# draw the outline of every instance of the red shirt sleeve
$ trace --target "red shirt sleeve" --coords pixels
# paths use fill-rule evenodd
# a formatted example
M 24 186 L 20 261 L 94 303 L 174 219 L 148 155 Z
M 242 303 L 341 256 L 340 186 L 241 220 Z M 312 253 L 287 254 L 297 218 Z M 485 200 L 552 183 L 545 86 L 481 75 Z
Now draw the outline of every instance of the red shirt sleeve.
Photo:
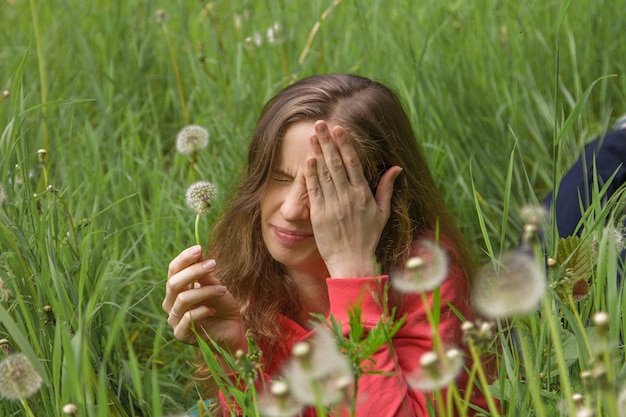
M 428 321 L 421 294 L 407 294 L 404 298 L 399 316 L 406 315 L 406 322 L 394 337 L 391 344 L 381 347 L 372 358 L 377 374 L 364 374 L 359 382 L 357 398 L 357 416 L 370 416 L 374 415 L 384 417 L 409 416 L 428 416 L 428 402 L 426 393 L 412 389 L 407 382 L 407 376 L 415 372 L 422 354 L 433 350 L 433 329 Z M 359 305 L 361 310 L 363 326 L 370 329 L 379 322 L 385 313 L 378 298 L 388 280 L 387 276 L 371 278 L 328 279 L 330 306 L 330 314 L 342 323 L 344 334 L 349 333 L 349 320 L 348 311 Z M 467 296 L 467 282 L 461 270 L 454 265 L 450 265 L 448 276 L 439 289 L 439 323 L 437 330 L 444 346 L 462 348 L 461 320 L 450 306 L 451 305 L 465 318 L 471 319 L 471 312 Z M 457 381 L 457 385 L 461 389 L 466 386 L 467 376 L 464 371 Z M 434 304 L 434 293 L 429 293 L 425 295 L 432 311 Z M 481 396 L 471 399 L 477 405 L 483 407 L 484 400 Z

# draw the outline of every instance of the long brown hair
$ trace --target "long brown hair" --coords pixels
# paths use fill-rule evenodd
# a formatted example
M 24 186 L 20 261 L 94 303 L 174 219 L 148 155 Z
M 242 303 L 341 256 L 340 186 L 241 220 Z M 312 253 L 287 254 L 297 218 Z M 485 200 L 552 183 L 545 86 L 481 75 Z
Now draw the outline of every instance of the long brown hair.
M 262 346 L 270 348 L 277 345 L 278 315 L 294 318 L 301 305 L 295 286 L 284 273 L 283 266 L 273 259 L 266 248 L 261 235 L 260 204 L 281 139 L 290 125 L 301 120 L 315 121 L 321 119 L 334 122 L 349 131 L 356 140 L 366 177 L 373 191 L 381 176 L 388 168 L 397 165 L 405 169 L 395 181 L 391 207 L 391 214 L 375 252 L 383 274 L 402 268 L 409 255 L 412 242 L 423 233 L 437 230 L 455 250 L 451 255 L 454 262 L 470 277 L 472 266 L 471 258 L 463 239 L 446 208 L 423 156 L 409 120 L 400 101 L 392 91 L 380 83 L 359 76 L 340 74 L 326 74 L 305 78 L 285 88 L 265 105 L 251 140 L 246 168 L 232 200 L 212 233 L 209 250 L 217 262 L 217 276 L 239 302 L 245 324 Z

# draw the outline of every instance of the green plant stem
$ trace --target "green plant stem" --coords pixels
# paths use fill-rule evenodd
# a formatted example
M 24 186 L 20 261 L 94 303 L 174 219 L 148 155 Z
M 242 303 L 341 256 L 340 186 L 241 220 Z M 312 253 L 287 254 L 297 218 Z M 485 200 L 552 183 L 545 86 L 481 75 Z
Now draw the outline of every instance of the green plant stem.
M 190 125 L 190 120 L 188 114 L 181 76 L 178 64 L 177 59 L 176 53 L 172 43 L 166 23 L 163 23 L 162 26 L 170 54 L 170 56 L 175 74 L 179 96 L 181 103 L 181 110 L 183 114 L 183 118 L 186 125 Z
M 591 355 L 593 352 L 590 344 L 588 338 L 587 332 L 585 331 L 585 327 L 580 316 L 578 309 L 574 303 L 572 294 L 569 294 L 568 299 L 568 303 L 571 310 L 576 320 L 577 325 L 578 325 L 582 335 L 588 355 Z
M 20 400 L 24 408 L 27 417 L 36 417 L 28 404 L 28 403 L 26 399 L 22 399 Z
M 80 250 L 75 223 L 73 218 L 70 212 L 67 204 L 63 198 L 55 191 L 53 190 L 54 195 L 62 205 L 69 222 L 71 231 L 76 247 L 75 251 L 78 258 L 80 258 Z
M 562 391 L 562 395 L 565 399 L 567 406 L 568 414 L 573 416 L 577 414 L 572 399 L 572 391 L 571 382 L 569 379 L 568 369 L 565 360 L 561 338 L 561 332 L 559 327 L 556 322 L 555 315 L 556 315 L 552 310 L 550 297 L 545 297 L 543 303 L 544 316 L 548 323 L 555 352 L 559 374 L 560 386 Z
M 494 399 L 489 389 L 488 390 L 489 385 L 488 381 L 483 369 L 479 354 L 474 343 L 470 341 L 468 344 L 470 352 L 474 366 L 476 366 L 476 370 L 480 383 L 483 388 L 483 394 L 487 402 L 488 406 L 490 412 L 492 417 L 499 417 L 500 415 L 498 408 L 495 403 Z
M 195 228 L 194 226 L 195 233 L 195 237 L 197 245 L 202 246 L 201 243 L 199 229 L 200 220 L 201 216 L 200 214 L 197 214 L 195 220 Z
M 526 380 L 526 386 L 528 386 L 532 397 L 534 401 L 534 404 L 538 417 L 547 417 L 540 391 L 540 382 L 537 377 L 537 373 L 533 361 L 534 359 L 530 352 L 528 344 L 524 335 L 520 335 L 519 339 L 522 351 Z
M 36 0 L 30 0 L 30 4 L 32 19 L 33 30 L 34 30 L 38 62 L 38 67 L 40 79 L 40 85 L 41 103 L 44 104 L 47 102 L 47 80 L 45 70 L 45 64 L 41 40 L 40 30 L 36 8 Z M 44 136 L 43 141 L 43 149 L 49 149 L 49 142 L 48 131 L 46 121 L 46 107 L 42 105 L 43 124 L 42 124 Z

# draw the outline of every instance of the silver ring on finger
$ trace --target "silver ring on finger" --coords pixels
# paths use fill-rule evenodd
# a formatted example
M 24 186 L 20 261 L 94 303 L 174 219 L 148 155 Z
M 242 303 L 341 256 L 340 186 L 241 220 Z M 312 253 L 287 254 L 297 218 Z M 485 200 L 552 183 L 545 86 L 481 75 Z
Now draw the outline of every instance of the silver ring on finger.
M 175 309 L 171 309 L 170 312 L 171 315 L 179 319 L 183 316 L 178 314 L 173 310 Z

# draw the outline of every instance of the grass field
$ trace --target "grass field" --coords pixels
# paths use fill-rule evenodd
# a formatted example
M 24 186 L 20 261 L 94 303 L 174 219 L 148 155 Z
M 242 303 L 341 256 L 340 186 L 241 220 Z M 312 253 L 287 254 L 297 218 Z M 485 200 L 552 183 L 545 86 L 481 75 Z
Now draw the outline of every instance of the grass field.
M 220 191 L 214 208 L 201 222 L 202 233 L 207 236 L 243 165 L 247 143 L 263 103 L 288 83 L 314 73 L 347 72 L 374 78 L 392 87 L 404 102 L 438 183 L 481 264 L 516 246 L 524 230 L 519 208 L 542 200 L 593 137 L 607 130 L 626 109 L 625 40 L 626 15 L 620 2 L 605 0 L 542 1 L 448 0 L 310 0 L 154 1 L 0 0 L 0 168 L 0 279 L 0 343 L 7 352 L 25 352 L 44 381 L 41 389 L 29 399 L 0 402 L 0 416 L 62 416 L 64 404 L 75 403 L 80 416 L 157 416 L 181 413 L 198 399 L 193 390 L 184 395 L 196 349 L 175 342 L 161 307 L 168 261 L 194 241 L 194 215 L 185 207 L 184 192 L 194 179 L 214 181 Z M 605 241 L 589 269 L 590 295 L 580 301 L 560 300 L 551 288 L 539 314 L 515 321 L 531 359 L 525 362 L 508 348 L 504 335 L 495 339 L 493 349 L 502 344 L 501 375 L 492 392 L 503 401 L 503 415 L 570 415 L 584 404 L 598 415 L 619 416 L 617 397 L 626 379 L 623 343 L 625 296 L 618 282 L 622 267 L 616 256 L 619 248 L 604 227 L 624 205 L 618 199 L 601 207 L 600 192 L 596 192 L 581 245 Z M 193 163 L 175 150 L 176 133 L 189 123 L 204 126 L 210 133 L 210 144 Z M 608 312 L 607 347 L 598 357 L 598 329 L 584 327 L 598 311 Z M 590 386 L 579 372 L 594 370 L 598 360 L 606 365 L 605 373 Z M 557 243 L 553 227 L 546 231 L 548 255 L 556 258 Z M 575 392 L 583 394 L 582 404 L 571 399 Z

